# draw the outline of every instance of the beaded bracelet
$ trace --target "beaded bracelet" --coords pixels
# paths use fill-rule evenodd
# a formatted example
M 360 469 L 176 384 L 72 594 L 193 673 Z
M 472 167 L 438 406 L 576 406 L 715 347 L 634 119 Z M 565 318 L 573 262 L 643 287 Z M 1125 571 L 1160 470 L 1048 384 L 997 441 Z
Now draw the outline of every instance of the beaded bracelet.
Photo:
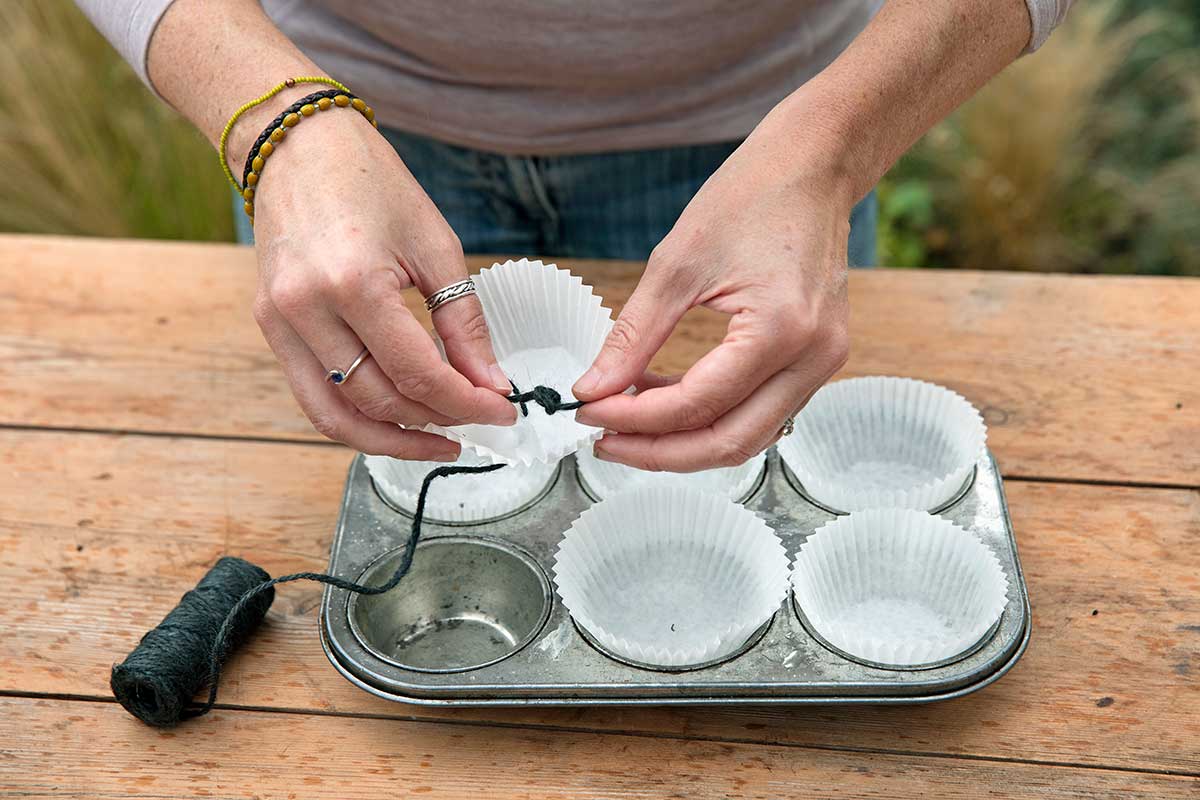
M 282 142 L 289 128 L 296 126 L 304 118 L 335 107 L 350 107 L 357 111 L 374 127 L 378 128 L 373 109 L 360 99 L 347 91 L 330 89 L 305 96 L 279 114 L 261 133 L 248 153 L 244 169 L 241 191 L 244 201 L 244 210 L 253 225 L 254 218 L 254 200 L 255 189 L 265 166 L 266 160 L 274 151 L 275 146 Z
M 320 76 L 301 76 L 288 79 L 277 85 L 261 96 L 244 104 L 236 110 L 226 124 L 222 132 L 219 143 L 219 157 L 222 168 L 227 178 L 234 187 L 240 192 L 243 187 L 238 184 L 227 162 L 227 140 L 232 129 L 239 118 L 247 111 L 272 98 L 286 88 L 290 88 L 299 83 L 327 84 L 349 94 L 348 88 L 341 83 L 331 78 Z

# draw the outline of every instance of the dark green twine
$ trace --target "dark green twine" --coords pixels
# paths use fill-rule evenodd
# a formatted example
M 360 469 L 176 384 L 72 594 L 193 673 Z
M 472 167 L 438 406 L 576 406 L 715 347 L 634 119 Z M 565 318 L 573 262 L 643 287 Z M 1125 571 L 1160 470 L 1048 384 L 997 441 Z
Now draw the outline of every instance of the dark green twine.
M 518 406 L 523 416 L 529 416 L 528 402 L 534 402 L 542 407 L 548 415 L 552 415 L 558 411 L 575 410 L 585 405 L 582 401 L 576 401 L 564 403 L 559 392 L 549 387 L 543 386 L 536 386 L 528 392 L 522 393 L 510 379 L 513 393 L 506 398 Z
M 234 648 L 241 644 L 262 621 L 273 600 L 273 589 L 258 591 L 271 578 L 264 570 L 240 558 L 222 557 L 192 590 L 188 591 L 156 628 L 148 632 L 123 662 L 113 667 L 110 683 L 114 695 L 130 713 L 150 725 L 169 727 L 190 714 L 187 705 L 209 676 L 208 658 L 225 620 L 233 619 L 227 647 Z M 236 619 L 231 617 L 232 610 L 238 605 L 242 607 Z M 239 598 L 248 598 L 250 602 L 239 605 Z
M 274 585 L 300 580 L 312 580 L 358 594 L 377 595 L 393 589 L 410 569 L 420 535 L 427 494 L 434 479 L 459 474 L 486 473 L 501 469 L 504 463 L 481 466 L 440 466 L 426 475 L 421 486 L 404 555 L 394 574 L 381 586 L 364 586 L 329 574 L 305 572 L 271 578 L 263 569 L 240 558 L 222 557 L 153 630 L 149 631 L 123 662 L 112 667 L 110 685 L 114 695 L 124 708 L 148 725 L 170 728 L 184 719 L 204 715 L 216 704 L 221 667 L 226 657 L 249 638 L 262 622 L 274 599 Z M 549 413 L 581 407 L 581 402 L 562 403 L 559 393 L 547 387 L 536 387 L 525 394 L 514 388 L 508 399 L 521 407 L 522 413 L 528 416 L 527 402 L 535 402 Z M 200 705 L 192 705 L 192 698 L 207 684 L 208 698 Z

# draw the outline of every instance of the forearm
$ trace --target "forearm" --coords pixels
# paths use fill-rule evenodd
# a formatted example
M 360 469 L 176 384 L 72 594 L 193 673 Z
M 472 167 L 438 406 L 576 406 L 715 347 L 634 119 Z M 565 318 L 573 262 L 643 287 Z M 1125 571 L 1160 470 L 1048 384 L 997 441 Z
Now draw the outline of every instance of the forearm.
M 778 105 L 754 134 L 786 146 L 781 151 L 807 154 L 803 160 L 821 162 L 800 164 L 802 179 L 821 169 L 843 190 L 843 199 L 851 204 L 867 193 L 898 158 L 933 125 L 970 96 L 1019 55 L 1030 40 L 1030 17 L 1023 0 L 889 0 L 860 36 L 830 66 Z
M 287 39 L 266 16 L 256 0 L 175 0 L 155 29 L 147 60 L 149 76 L 157 91 L 216 145 L 227 120 L 239 106 L 290 77 L 325 74 Z M 241 165 L 256 135 L 280 110 L 299 97 L 322 88 L 303 83 L 286 90 L 269 102 L 244 114 L 231 134 L 226 154 L 235 174 L 240 175 Z

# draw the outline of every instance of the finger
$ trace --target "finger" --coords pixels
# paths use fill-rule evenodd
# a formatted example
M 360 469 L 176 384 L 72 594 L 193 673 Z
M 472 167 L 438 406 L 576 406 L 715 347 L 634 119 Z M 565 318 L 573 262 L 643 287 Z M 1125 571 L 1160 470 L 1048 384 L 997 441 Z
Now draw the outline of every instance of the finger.
M 775 444 L 783 438 L 785 425 L 789 419 L 793 420 L 807 405 L 814 395 L 832 376 L 832 373 L 818 385 L 812 388 L 795 407 L 791 412 L 784 417 L 784 420 L 767 446 Z
M 368 356 L 336 390 L 367 417 L 378 421 L 418 427 L 431 423 L 447 426 L 459 424 L 456 420 L 401 395 L 372 357 Z M 313 306 L 307 313 L 296 315 L 289 323 L 324 367 L 323 376 L 330 368 L 339 367 L 345 370 L 361 352 L 363 348 L 361 340 L 344 322 L 323 306 Z
M 493 351 L 489 331 L 483 313 L 482 306 L 477 296 L 471 295 L 452 301 L 440 307 L 432 313 L 431 318 L 445 349 L 448 361 L 473 384 L 478 387 L 486 387 L 507 396 L 511 391 L 511 385 L 498 363 Z
M 654 388 L 660 388 L 678 383 L 682 377 L 681 375 L 675 375 L 665 376 L 651 371 L 647 371 L 633 384 L 639 393 Z
M 685 472 L 741 464 L 763 451 L 778 439 L 785 420 L 794 414 L 833 372 L 817 377 L 801 369 L 788 369 L 780 372 L 767 381 L 744 402 L 711 425 L 701 429 L 660 434 L 608 434 L 594 445 L 595 456 L 643 469 Z
M 648 268 L 616 320 L 592 366 L 575 384 L 572 390 L 575 397 L 586 402 L 622 392 L 630 386 L 643 374 L 651 360 L 667 339 L 679 320 L 692 304 L 693 297 L 672 286 L 664 271 Z
M 469 380 L 440 358 L 433 341 L 404 305 L 397 286 L 385 287 L 360 292 L 337 310 L 369 349 L 377 363 L 403 396 L 463 423 L 510 425 L 516 421 L 516 408 L 493 390 L 475 387 Z
M 449 363 L 476 386 L 492 389 L 506 396 L 511 392 L 511 387 L 494 354 L 488 329 L 478 296 L 468 295 L 446 303 L 430 315 L 438 335 L 442 341 Z M 439 290 L 468 278 L 468 271 L 460 244 L 456 240 L 453 245 L 442 249 L 441 256 L 433 259 L 421 269 L 407 272 L 419 291 L 427 298 Z
M 702 428 L 711 424 L 747 398 L 768 379 L 796 359 L 808 338 L 777 331 L 764 319 L 746 311 L 735 315 L 722 342 L 693 365 L 676 384 L 651 389 L 636 395 L 612 395 L 591 403 L 577 411 L 577 420 L 583 424 L 628 433 L 662 433 Z
M 402 459 L 452 462 L 457 460 L 461 449 L 457 444 L 437 435 L 420 431 L 405 430 L 394 424 L 370 419 L 357 410 L 324 379 L 321 364 L 291 327 L 281 319 L 263 327 L 268 343 L 280 362 L 293 393 L 305 414 L 319 433 L 368 454 L 389 456 Z
M 374 360 L 368 357 L 345 382 L 334 387 L 356 408 L 367 417 L 379 421 L 413 427 L 421 427 L 430 423 L 445 426 L 458 425 L 459 421 L 402 396 Z

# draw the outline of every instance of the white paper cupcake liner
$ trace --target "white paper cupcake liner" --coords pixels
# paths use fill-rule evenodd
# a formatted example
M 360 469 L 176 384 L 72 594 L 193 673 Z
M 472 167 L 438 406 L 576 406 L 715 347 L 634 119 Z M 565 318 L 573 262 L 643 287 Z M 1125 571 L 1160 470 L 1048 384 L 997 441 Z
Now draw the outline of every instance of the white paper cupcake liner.
M 484 474 L 465 474 L 448 476 L 435 482 L 426 498 L 425 517 L 430 522 L 460 524 L 497 519 L 513 512 L 537 498 L 552 480 L 557 466 L 552 464 L 515 465 Z M 365 463 L 378 491 L 390 504 L 411 514 L 415 509 L 422 482 L 430 470 L 447 464 L 440 462 L 406 461 L 383 456 L 366 456 Z M 456 465 L 477 466 L 488 463 L 479 456 L 464 449 Z
M 612 325 L 611 312 L 581 279 L 551 265 L 522 259 L 483 269 L 474 279 L 499 365 L 522 392 L 540 384 L 559 391 L 565 403 L 574 399 L 569 390 L 595 359 Z M 528 403 L 529 416 L 520 416 L 514 427 L 469 425 L 449 427 L 426 425 L 426 429 L 463 443 L 490 463 L 554 463 L 602 435 L 603 430 L 576 423 L 574 411 L 562 411 L 549 415 L 535 403 Z
M 681 667 L 715 661 L 736 652 L 778 609 L 788 590 L 788 561 L 781 541 L 762 519 L 722 496 L 680 487 L 658 487 L 628 491 L 603 500 L 582 513 L 563 537 L 553 569 L 557 591 L 574 620 L 604 648 L 619 657 L 652 666 Z
M 1001 616 L 1007 601 L 1007 580 L 996 556 L 975 536 L 945 519 L 916 510 L 892 508 L 861 511 L 831 521 L 810 535 L 798 553 L 793 566 L 792 583 L 795 601 L 813 632 L 831 646 L 860 661 L 901 668 L 937 665 L 965 653 L 980 641 Z
M 795 430 L 777 444 L 781 457 L 814 500 L 842 513 L 876 507 L 901 507 L 933 511 L 956 496 L 985 450 L 986 428 L 979 412 L 959 394 L 931 383 L 904 378 L 870 377 L 833 382 L 820 389 L 795 419 Z
M 589 492 L 598 499 L 604 499 L 620 492 L 635 488 L 682 486 L 727 497 L 735 502 L 743 502 L 759 480 L 766 461 L 766 454 L 762 453 L 739 466 L 713 469 L 690 473 L 658 472 L 643 470 L 596 458 L 590 446 L 577 451 L 576 456 L 579 470 Z

